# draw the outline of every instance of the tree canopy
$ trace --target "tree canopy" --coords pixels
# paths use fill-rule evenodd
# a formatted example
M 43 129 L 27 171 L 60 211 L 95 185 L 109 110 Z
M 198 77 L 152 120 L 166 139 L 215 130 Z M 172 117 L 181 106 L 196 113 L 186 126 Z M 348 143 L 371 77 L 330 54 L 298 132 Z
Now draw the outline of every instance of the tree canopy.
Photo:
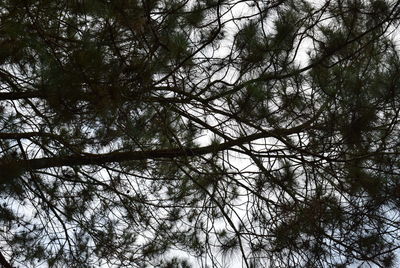
M 0 7 L 0 266 L 9 267 L 233 267 L 233 261 L 241 267 L 346 267 L 350 265 L 396 267 L 396 251 L 400 246 L 400 56 L 397 38 L 400 18 L 400 2 L 393 0 L 198 0 L 76 0 L 72 1 L 2 0 Z

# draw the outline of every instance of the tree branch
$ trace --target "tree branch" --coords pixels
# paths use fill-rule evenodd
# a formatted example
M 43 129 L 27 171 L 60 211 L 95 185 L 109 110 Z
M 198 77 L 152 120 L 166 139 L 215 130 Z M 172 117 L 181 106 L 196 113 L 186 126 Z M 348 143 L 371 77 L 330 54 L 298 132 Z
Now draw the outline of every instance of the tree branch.
M 4 161 L 0 165 L 0 171 L 8 169 L 10 165 L 18 167 L 23 172 L 54 167 L 69 166 L 96 165 L 101 165 L 106 163 L 153 159 L 184 157 L 189 157 L 198 156 L 223 151 L 233 147 L 242 145 L 261 138 L 276 137 L 284 136 L 299 132 L 310 127 L 319 116 L 326 106 L 328 102 L 325 102 L 316 114 L 309 120 L 295 127 L 288 129 L 277 129 L 269 131 L 264 131 L 235 139 L 219 144 L 215 144 L 197 148 L 177 148 L 142 151 L 114 152 L 105 154 L 94 155 L 73 155 L 61 157 L 42 158 L 26 160 L 18 160 Z M 13 134 L 12 138 L 16 138 L 18 133 L 4 133 L 0 133 L 0 137 Z M 25 135 L 39 134 L 41 132 L 32 132 L 30 133 L 19 133 L 21 139 Z
M 3 100 L 16 100 L 20 99 L 37 98 L 43 98 L 46 96 L 43 93 L 34 91 L 29 91 L 31 92 L 0 92 L 0 101 Z
M 0 170 L 6 170 L 10 165 L 19 167 L 23 171 L 42 169 L 54 167 L 69 166 L 92 165 L 99 165 L 112 162 L 120 162 L 137 160 L 154 159 L 198 156 L 221 151 L 262 138 L 267 138 L 266 133 L 256 133 L 251 135 L 233 140 L 224 143 L 196 148 L 180 148 L 164 149 L 145 151 L 111 152 L 113 153 L 94 155 L 73 155 L 61 157 L 42 158 L 26 160 L 18 160 L 4 161 L 0 165 Z M 272 138 L 274 135 L 270 135 Z
M 2 268 L 13 268 L 13 266 L 5 259 L 4 255 L 0 252 L 0 264 Z

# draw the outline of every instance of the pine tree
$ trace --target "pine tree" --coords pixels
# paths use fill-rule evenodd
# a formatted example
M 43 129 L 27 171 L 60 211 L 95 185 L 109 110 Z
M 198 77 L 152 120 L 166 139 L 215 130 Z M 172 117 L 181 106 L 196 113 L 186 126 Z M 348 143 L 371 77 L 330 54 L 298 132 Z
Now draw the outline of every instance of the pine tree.
M 400 2 L 388 0 L 265 1 L 203 0 L 197 1 L 167 0 L 146 0 L 26 1 L 0 0 L 0 265 L 9 267 L 225 267 L 231 257 L 238 259 L 241 267 L 346 267 L 351 264 L 396 267 L 396 251 L 399 247 L 400 176 L 399 127 L 400 95 L 400 57 L 397 38 L 400 14 Z

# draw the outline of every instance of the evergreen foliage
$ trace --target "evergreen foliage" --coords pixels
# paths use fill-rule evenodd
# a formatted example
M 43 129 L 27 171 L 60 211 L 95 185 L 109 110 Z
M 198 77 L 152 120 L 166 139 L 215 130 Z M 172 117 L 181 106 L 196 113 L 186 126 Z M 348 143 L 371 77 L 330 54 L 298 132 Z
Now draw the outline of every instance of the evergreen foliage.
M 240 267 L 349 267 L 352 263 L 360 266 L 397 267 L 396 251 L 400 246 L 400 57 L 399 42 L 400 2 L 389 0 L 273 0 L 269 1 L 213 0 L 92 0 L 72 1 L 2 0 L 0 7 L 0 267 L 222 267 L 234 265 L 229 260 L 240 261 Z

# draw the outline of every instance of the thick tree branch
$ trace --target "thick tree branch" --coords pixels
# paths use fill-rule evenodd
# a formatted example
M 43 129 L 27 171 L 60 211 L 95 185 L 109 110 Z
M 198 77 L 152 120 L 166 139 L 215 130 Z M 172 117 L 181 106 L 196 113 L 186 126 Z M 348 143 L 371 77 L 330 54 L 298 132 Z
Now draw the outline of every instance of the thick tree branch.
M 54 134 L 42 132 L 30 132 L 14 133 L 10 132 L 8 133 L 0 133 L 0 139 L 22 139 L 36 137 L 48 137 L 56 139 L 62 139 L 59 136 Z
M 165 149 L 145 151 L 115 152 L 107 154 L 93 155 L 74 155 L 63 157 L 42 158 L 26 160 L 18 160 L 12 162 L 25 170 L 34 170 L 53 167 L 88 165 L 99 165 L 111 162 L 120 162 L 136 160 L 184 157 L 190 157 L 213 153 L 225 150 L 231 147 L 245 143 L 259 138 L 263 138 L 264 134 L 256 134 L 241 138 L 217 145 L 213 145 L 197 148 L 181 148 Z M 10 165 L 10 161 L 8 161 L 0 166 L 0 170 Z
M 44 98 L 45 96 L 43 93 L 39 92 L 31 91 L 33 92 L 0 92 L 0 101 L 3 100 L 16 100 L 20 99 L 37 98 Z
M 198 156 L 221 151 L 259 139 L 268 137 L 267 133 L 257 133 L 219 144 L 196 148 L 178 148 L 143 151 L 115 152 L 106 154 L 94 155 L 74 155 L 62 157 L 40 158 L 36 159 L 4 161 L 0 166 L 0 171 L 3 169 L 7 169 L 10 165 L 17 166 L 24 171 L 41 169 L 54 167 L 69 166 L 92 165 L 99 165 L 112 162 L 119 162 L 139 160 L 167 158 L 188 157 Z M 272 137 L 278 133 L 274 132 L 275 133 L 268 136 Z M 290 130 L 286 131 L 286 134 L 290 134 Z
M 289 129 L 278 129 L 270 131 L 264 131 L 235 139 L 219 144 L 215 144 L 197 148 L 177 148 L 142 151 L 114 152 L 106 154 L 92 155 L 74 155 L 62 157 L 40 158 L 36 159 L 4 161 L 0 166 L 0 171 L 6 169 L 11 165 L 16 166 L 24 172 L 30 170 L 36 170 L 54 167 L 69 166 L 96 165 L 100 165 L 113 162 L 120 162 L 150 159 L 172 158 L 179 157 L 189 157 L 198 156 L 223 151 L 233 147 L 242 145 L 258 139 L 264 138 L 285 136 L 299 132 L 310 127 L 320 115 L 327 105 L 327 101 L 312 118 L 304 123 Z M 40 134 L 40 132 L 33 132 L 29 133 L 0 133 L 0 139 L 3 134 L 4 138 L 8 135 L 12 138 L 24 138 L 24 135 L 29 138 L 34 134 Z
M 4 255 L 0 252 L 0 264 L 2 268 L 13 268 L 13 266 L 5 259 Z

